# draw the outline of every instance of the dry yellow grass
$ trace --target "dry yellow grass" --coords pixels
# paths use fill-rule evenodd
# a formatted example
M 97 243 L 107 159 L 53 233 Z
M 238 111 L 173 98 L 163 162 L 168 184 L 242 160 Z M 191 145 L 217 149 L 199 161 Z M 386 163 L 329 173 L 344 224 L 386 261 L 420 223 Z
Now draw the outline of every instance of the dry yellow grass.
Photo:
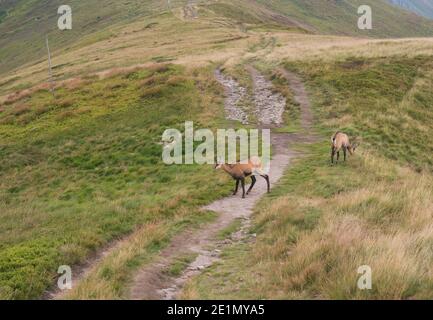
M 324 213 L 319 226 L 314 232 L 307 232 L 301 235 L 283 264 L 268 266 L 276 269 L 277 276 L 281 281 L 283 289 L 302 297 L 302 288 L 311 290 L 307 296 L 317 294 L 318 298 L 334 299 L 343 298 L 373 298 L 377 299 L 428 298 L 432 292 L 422 289 L 422 283 L 428 284 L 433 282 L 431 264 L 432 256 L 428 246 L 433 239 L 432 206 L 431 177 L 421 176 L 406 173 L 398 183 L 392 184 L 387 183 L 373 184 L 368 188 L 357 190 L 331 199 L 322 206 Z M 369 265 L 373 272 L 373 292 L 357 290 L 356 285 L 359 276 L 356 271 L 361 265 Z M 379 219 L 380 213 L 396 205 L 401 206 L 394 212 L 395 217 L 383 222 L 383 227 L 367 221 Z M 274 212 L 281 212 L 281 207 L 277 204 L 265 209 Z M 284 247 L 284 233 L 276 243 L 282 242 Z M 373 205 L 367 205 L 373 199 L 378 202 Z M 265 248 L 259 248 L 256 252 L 264 252 Z M 279 250 L 278 246 L 272 250 Z
M 223 261 L 205 274 L 190 282 L 183 293 L 184 299 L 201 298 L 330 299 L 409 299 L 432 298 L 433 275 L 431 246 L 433 239 L 433 180 L 431 175 L 416 173 L 409 169 L 402 168 L 378 155 L 365 152 L 351 160 L 352 165 L 340 167 L 343 172 L 336 174 L 337 168 L 316 166 L 321 160 L 316 156 L 300 161 L 288 175 L 278 191 L 278 195 L 264 201 L 255 218 L 255 230 L 259 232 L 257 242 L 251 246 L 237 245 L 225 252 Z M 359 290 L 357 284 L 359 277 L 358 268 L 365 265 L 372 268 L 372 290 Z
M 310 35 L 281 33 L 275 33 L 271 36 L 276 37 L 278 45 L 267 57 L 268 61 L 286 59 L 290 61 L 297 60 L 319 60 L 331 61 L 341 59 L 348 57 L 358 57 L 371 58 L 378 57 L 407 56 L 411 57 L 419 55 L 433 55 L 433 38 L 417 38 L 395 39 L 367 39 L 336 36 Z
M 387 40 L 363 39 L 346 37 L 282 33 L 273 33 L 272 37 L 277 38 L 277 44 L 270 53 L 268 48 L 249 53 L 250 46 L 261 41 L 261 32 L 250 31 L 246 34 L 229 28 L 218 28 L 201 21 L 192 23 L 200 23 L 208 28 L 204 38 L 201 28 L 194 28 L 186 33 L 186 37 L 181 40 L 175 40 L 179 35 L 170 31 L 172 27 L 176 28 L 176 22 L 154 31 L 159 37 L 153 36 L 149 30 L 134 31 L 133 26 L 129 26 L 124 33 L 124 37 L 101 41 L 90 46 L 68 53 L 53 57 L 53 64 L 60 63 L 65 65 L 61 71 L 73 79 L 82 74 L 94 73 L 100 77 L 104 77 L 123 69 L 128 70 L 146 67 L 152 64 L 155 58 L 168 58 L 173 63 L 192 67 L 203 66 L 208 64 L 225 62 L 226 66 L 235 66 L 240 59 L 250 59 L 260 56 L 269 62 L 285 59 L 289 61 L 322 59 L 329 61 L 351 57 L 410 56 L 408 57 L 424 54 L 429 55 L 433 54 L 433 38 Z M 47 78 L 46 64 L 42 62 L 30 67 L 25 66 L 8 75 L 0 78 L 0 82 L 7 83 L 3 90 L 25 83 L 35 85 L 42 82 L 42 86 L 46 86 L 45 82 Z M 226 44 L 215 50 L 217 42 L 227 40 Z M 112 51 L 116 41 L 125 46 Z M 4 101 L 8 98 L 3 95 L 0 101 Z M 17 77 L 16 81 L 8 81 Z M 162 43 L 160 39 L 167 39 Z M 236 40 L 230 41 L 230 37 Z

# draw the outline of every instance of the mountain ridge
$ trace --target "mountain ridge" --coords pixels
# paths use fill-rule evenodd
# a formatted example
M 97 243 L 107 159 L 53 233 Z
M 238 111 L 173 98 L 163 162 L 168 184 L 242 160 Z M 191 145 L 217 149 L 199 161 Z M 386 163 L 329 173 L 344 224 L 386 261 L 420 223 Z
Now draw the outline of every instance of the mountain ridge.
M 0 3 L 0 74 L 14 75 L 16 69 L 22 69 L 43 61 L 46 55 L 45 36 L 48 35 L 52 53 L 57 56 L 112 38 L 120 28 L 142 21 L 145 29 L 149 22 L 155 23 L 171 14 L 175 15 L 191 3 L 185 0 L 172 0 L 169 8 L 166 1 L 158 0 L 133 0 L 126 3 L 118 3 L 111 0 L 89 0 L 85 2 L 74 0 L 69 1 L 73 16 L 73 30 L 59 31 L 57 27 L 57 8 L 63 3 L 59 0 L 47 1 L 21 0 L 15 1 L 7 0 Z M 423 18 L 391 4 L 386 0 L 321 1 L 309 0 L 275 0 L 271 1 L 259 0 L 250 1 L 240 0 L 201 1 L 197 0 L 192 3 L 200 13 L 196 20 L 212 23 L 221 19 L 228 21 L 233 30 L 240 28 L 247 31 L 258 27 L 269 26 L 300 32 L 361 37 L 386 38 L 413 37 L 425 37 L 433 34 L 433 21 Z M 371 5 L 374 13 L 373 30 L 358 30 L 357 25 L 358 16 L 357 9 L 360 4 Z M 197 27 L 197 23 L 191 25 L 191 29 Z M 188 24 L 193 21 L 183 21 Z

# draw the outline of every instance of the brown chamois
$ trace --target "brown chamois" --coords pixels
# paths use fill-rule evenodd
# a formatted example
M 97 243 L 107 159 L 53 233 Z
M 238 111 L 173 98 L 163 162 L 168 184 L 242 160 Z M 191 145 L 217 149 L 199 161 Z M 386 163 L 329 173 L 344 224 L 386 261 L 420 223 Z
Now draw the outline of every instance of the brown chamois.
M 222 169 L 230 175 L 236 182 L 236 186 L 233 195 L 237 195 L 240 182 L 242 187 L 243 193 L 242 198 L 245 198 L 245 195 L 250 193 L 254 186 L 257 180 L 255 176 L 259 175 L 265 179 L 267 183 L 267 192 L 270 193 L 270 184 L 269 175 L 264 173 L 263 168 L 261 161 L 258 157 L 253 157 L 245 164 L 238 163 L 234 164 L 226 164 L 222 162 L 217 161 L 215 165 L 215 169 Z M 245 179 L 250 176 L 252 181 L 251 185 L 246 193 L 245 192 Z
M 331 162 L 334 163 L 334 157 L 336 153 L 337 155 L 337 163 L 338 163 L 340 155 L 340 151 L 343 150 L 344 156 L 344 161 L 346 161 L 347 153 L 348 150 L 351 155 L 353 155 L 355 151 L 359 144 L 355 142 L 352 144 L 349 139 L 348 135 L 339 131 L 331 138 L 332 141 Z

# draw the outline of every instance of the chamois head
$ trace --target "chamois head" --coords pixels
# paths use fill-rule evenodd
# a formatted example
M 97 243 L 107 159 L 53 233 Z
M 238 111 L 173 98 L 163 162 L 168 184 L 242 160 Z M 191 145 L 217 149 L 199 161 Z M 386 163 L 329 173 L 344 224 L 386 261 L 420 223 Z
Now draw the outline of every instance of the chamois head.
M 360 143 L 359 139 L 357 138 L 358 137 L 354 138 L 351 144 L 350 149 L 352 150 L 350 150 L 352 154 L 355 152 L 358 147 L 359 147 Z

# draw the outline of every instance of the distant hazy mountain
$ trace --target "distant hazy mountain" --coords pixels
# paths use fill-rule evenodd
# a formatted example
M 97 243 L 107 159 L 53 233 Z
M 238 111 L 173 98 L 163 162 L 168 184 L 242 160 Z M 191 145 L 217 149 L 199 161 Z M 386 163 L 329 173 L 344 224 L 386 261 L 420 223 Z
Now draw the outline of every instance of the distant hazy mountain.
M 414 12 L 420 15 L 433 19 L 433 0 L 389 0 L 390 2 L 394 4 L 402 7 L 406 9 Z

